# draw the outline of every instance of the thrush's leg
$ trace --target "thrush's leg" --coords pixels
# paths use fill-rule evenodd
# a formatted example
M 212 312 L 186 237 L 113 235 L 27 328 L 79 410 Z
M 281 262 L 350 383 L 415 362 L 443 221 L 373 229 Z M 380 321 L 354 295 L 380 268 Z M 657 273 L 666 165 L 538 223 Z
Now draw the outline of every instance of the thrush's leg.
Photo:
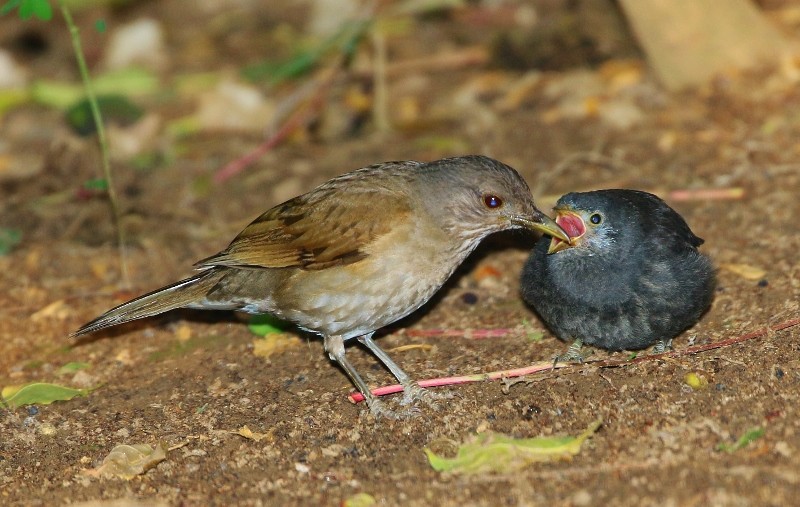
M 369 349 L 390 371 L 404 388 L 404 395 L 400 403 L 406 405 L 418 400 L 422 401 L 434 408 L 438 408 L 435 403 L 435 399 L 442 398 L 449 398 L 450 394 L 433 393 L 423 388 L 406 373 L 392 360 L 386 352 L 377 345 L 372 338 L 372 333 L 358 337 L 359 342 Z
M 554 358 L 553 367 L 554 369 L 558 362 L 574 362 L 583 363 L 585 357 L 581 353 L 583 343 L 581 339 L 576 339 L 568 348 L 566 352 L 561 355 L 556 355 Z
M 386 417 L 392 419 L 399 419 L 411 417 L 418 415 L 417 411 L 411 410 L 400 412 L 396 412 L 386 407 L 384 403 L 372 394 L 368 386 L 345 356 L 345 351 L 344 342 L 341 336 L 324 336 L 324 347 L 331 360 L 335 361 L 344 371 L 363 396 L 370 410 L 376 418 Z
M 672 339 L 667 340 L 661 339 L 652 347 L 651 353 L 655 355 L 660 354 L 672 349 Z

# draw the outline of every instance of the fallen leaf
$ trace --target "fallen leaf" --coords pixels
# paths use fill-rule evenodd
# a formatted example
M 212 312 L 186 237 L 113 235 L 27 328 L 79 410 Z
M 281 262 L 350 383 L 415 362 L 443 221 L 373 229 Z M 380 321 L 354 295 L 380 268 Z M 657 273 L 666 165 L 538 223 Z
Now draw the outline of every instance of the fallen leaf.
M 259 314 L 251 317 L 248 323 L 248 328 L 253 335 L 264 336 L 271 334 L 278 334 L 283 333 L 288 326 L 288 323 L 268 314 Z
M 267 358 L 290 349 L 300 346 L 301 341 L 298 337 L 285 334 L 274 334 L 253 341 L 253 353 L 255 356 Z
M 235 431 L 231 431 L 232 434 L 235 434 L 254 441 L 258 442 L 264 439 L 269 438 L 271 439 L 272 435 L 268 433 L 262 433 L 254 432 L 246 425 Z
M 0 255 L 7 255 L 15 246 L 21 242 L 22 234 L 19 230 L 0 227 Z
M 63 320 L 71 316 L 71 310 L 66 304 L 64 300 L 58 300 L 51 303 L 31 315 L 30 318 L 34 322 L 49 319 Z
M 119 362 L 127 366 L 129 366 L 135 363 L 132 357 L 129 349 L 121 349 L 116 355 L 114 359 Z
M 429 344 L 405 344 L 407 345 L 402 345 L 391 349 L 390 352 L 405 352 L 411 350 L 415 350 L 417 349 L 427 351 L 433 350 L 433 346 Z
M 765 433 L 765 429 L 760 427 L 755 427 L 748 430 L 733 444 L 721 443 L 717 445 L 716 450 L 732 453 L 746 446 L 752 442 L 761 438 Z
M 502 272 L 496 268 L 490 265 L 483 265 L 476 269 L 473 275 L 474 279 L 479 281 L 488 278 L 498 278 L 502 276 Z
M 766 275 L 766 271 L 760 268 L 748 264 L 734 263 L 721 263 L 719 268 L 725 269 L 745 279 L 754 281 L 763 279 Z
M 542 462 L 566 459 L 578 453 L 583 442 L 595 433 L 603 421 L 597 419 L 585 431 L 576 437 L 538 437 L 526 439 L 517 439 L 500 434 L 489 432 L 479 434 L 473 441 L 460 446 L 455 458 L 445 458 L 437 455 L 427 448 L 423 449 L 435 471 L 460 473 L 513 472 L 535 462 Z
M 122 478 L 128 480 L 144 473 L 166 459 L 167 447 L 165 443 L 159 442 L 155 448 L 147 444 L 136 444 L 132 445 L 122 444 L 113 448 L 103 461 L 100 467 L 84 472 L 93 476 L 109 476 Z
M 685 375 L 684 380 L 685 383 L 694 390 L 700 390 L 706 388 L 708 385 L 708 381 L 703 377 L 694 372 L 690 372 Z
M 82 362 L 69 362 L 60 367 L 56 374 L 61 375 L 74 373 L 91 367 L 90 363 Z
M 189 341 L 192 337 L 192 328 L 188 325 L 182 324 L 175 330 L 175 336 L 179 342 L 185 342 Z
M 32 383 L 21 386 L 5 386 L 0 393 L 3 403 L 10 408 L 13 409 L 26 405 L 46 405 L 58 401 L 66 401 L 79 396 L 86 396 L 90 391 L 89 389 L 75 389 L 54 384 L 44 383 Z
M 367 493 L 358 493 L 349 497 L 342 502 L 343 507 L 369 507 L 377 503 L 376 499 L 371 495 Z

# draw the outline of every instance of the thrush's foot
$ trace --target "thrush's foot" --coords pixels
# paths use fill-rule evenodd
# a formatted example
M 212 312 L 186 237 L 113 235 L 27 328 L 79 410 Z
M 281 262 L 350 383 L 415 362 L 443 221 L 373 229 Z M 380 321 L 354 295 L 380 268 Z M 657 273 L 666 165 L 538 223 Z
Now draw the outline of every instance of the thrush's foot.
M 436 392 L 423 388 L 416 382 L 413 381 L 404 385 L 404 394 L 400 402 L 401 405 L 407 405 L 412 404 L 415 402 L 420 402 L 424 403 L 435 410 L 439 410 L 438 400 L 449 399 L 453 397 L 452 393 L 446 392 Z
M 672 349 L 672 339 L 666 340 L 661 339 L 652 347 L 651 354 L 655 355 L 664 353 Z
M 554 356 L 553 369 L 560 361 L 565 363 L 572 362 L 583 363 L 590 353 L 583 355 L 581 351 L 583 343 L 580 339 L 576 339 L 568 348 L 564 354 Z
M 382 400 L 376 398 L 368 402 L 369 408 L 374 417 L 378 420 L 383 418 L 395 420 L 401 420 L 414 418 L 419 416 L 422 412 L 416 407 L 406 407 L 400 410 L 393 410 L 386 405 Z

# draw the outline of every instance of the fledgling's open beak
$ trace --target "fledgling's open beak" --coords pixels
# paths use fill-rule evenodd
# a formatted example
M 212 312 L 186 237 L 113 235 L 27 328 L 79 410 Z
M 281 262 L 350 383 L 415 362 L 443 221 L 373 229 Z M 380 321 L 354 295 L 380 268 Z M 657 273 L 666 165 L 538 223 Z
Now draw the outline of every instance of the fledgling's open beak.
M 568 238 L 564 239 L 559 237 L 553 236 L 548 249 L 548 254 L 552 254 L 566 249 L 575 246 L 580 238 L 585 234 L 586 230 L 585 222 L 580 214 L 565 208 L 555 208 L 556 216 L 555 223 L 568 234 Z
M 554 238 L 559 238 L 564 241 L 569 241 L 569 237 L 565 231 L 552 219 L 543 213 L 539 212 L 532 219 L 527 217 L 513 217 L 511 222 L 531 230 L 538 231 Z

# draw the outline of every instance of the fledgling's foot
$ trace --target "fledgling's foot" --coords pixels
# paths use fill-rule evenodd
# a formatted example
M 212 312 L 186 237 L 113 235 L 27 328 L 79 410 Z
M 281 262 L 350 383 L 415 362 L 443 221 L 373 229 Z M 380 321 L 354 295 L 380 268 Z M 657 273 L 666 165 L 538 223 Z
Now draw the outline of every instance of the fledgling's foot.
M 672 339 L 666 340 L 661 339 L 656 343 L 651 350 L 651 354 L 656 355 L 664 353 L 668 351 L 668 350 L 672 350 Z
M 554 357 L 553 368 L 560 362 L 566 363 L 571 362 L 583 363 L 590 353 L 583 355 L 581 351 L 583 345 L 581 340 L 575 340 L 568 348 L 565 353 Z
M 440 408 L 437 401 L 452 398 L 452 393 L 446 392 L 436 392 L 423 388 L 416 382 L 412 382 L 404 386 L 404 394 L 399 403 L 404 406 L 417 402 L 421 402 L 437 411 Z

